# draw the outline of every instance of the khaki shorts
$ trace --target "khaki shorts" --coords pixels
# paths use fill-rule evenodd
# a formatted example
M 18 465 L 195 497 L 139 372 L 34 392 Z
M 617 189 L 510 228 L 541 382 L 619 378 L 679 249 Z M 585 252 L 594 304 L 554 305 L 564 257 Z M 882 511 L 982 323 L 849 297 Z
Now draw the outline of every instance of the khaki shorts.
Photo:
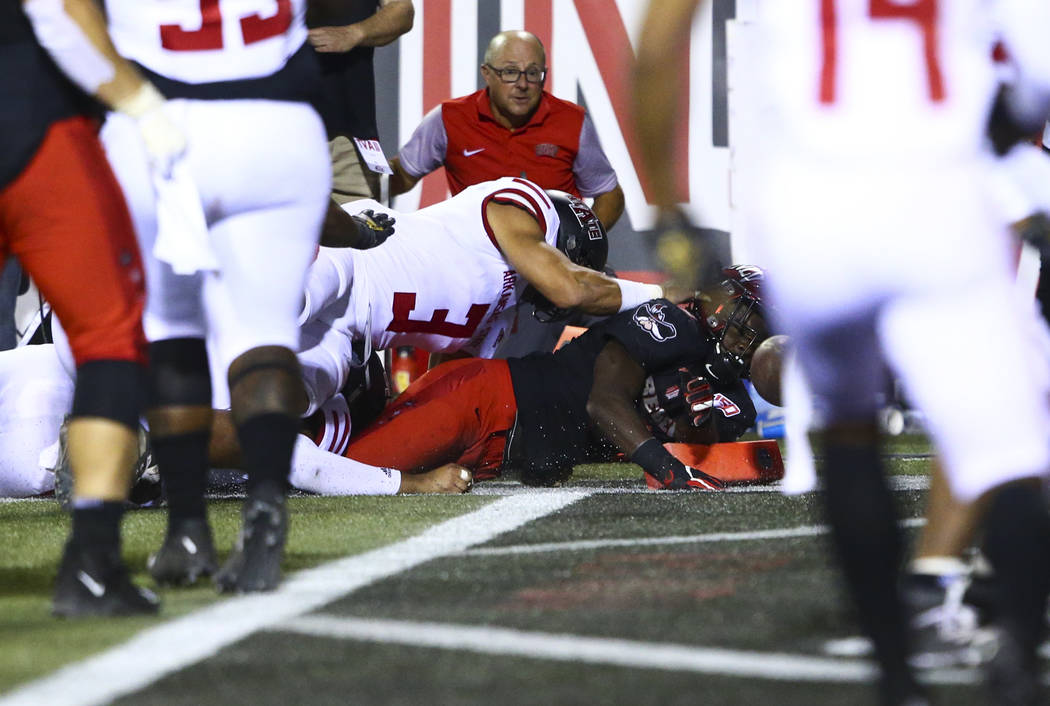
M 332 187 L 332 197 L 339 205 L 365 198 L 379 199 L 380 175 L 367 168 L 360 158 L 353 140 L 344 136 L 337 136 L 329 142 L 329 148 L 333 172 Z

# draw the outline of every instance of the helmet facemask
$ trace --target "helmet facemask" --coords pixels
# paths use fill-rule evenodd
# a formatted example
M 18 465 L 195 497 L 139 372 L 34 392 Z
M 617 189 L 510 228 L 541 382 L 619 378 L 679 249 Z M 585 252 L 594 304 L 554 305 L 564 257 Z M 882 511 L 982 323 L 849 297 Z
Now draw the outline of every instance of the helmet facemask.
M 693 311 L 699 310 L 708 333 L 715 345 L 708 361 L 708 371 L 715 377 L 722 380 L 744 377 L 748 374 L 750 355 L 769 334 L 760 293 L 758 288 L 763 276 L 759 268 L 735 266 L 724 270 L 728 276 L 708 302 L 694 306 Z

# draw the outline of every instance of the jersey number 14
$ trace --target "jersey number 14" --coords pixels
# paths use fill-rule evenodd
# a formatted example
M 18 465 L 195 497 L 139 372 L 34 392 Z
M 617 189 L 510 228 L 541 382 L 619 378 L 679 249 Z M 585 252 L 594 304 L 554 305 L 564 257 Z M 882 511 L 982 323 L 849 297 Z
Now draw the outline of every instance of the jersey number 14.
M 219 0 L 199 0 L 202 21 L 199 29 L 186 30 L 177 24 L 160 25 L 161 44 L 165 49 L 173 51 L 195 51 L 218 50 L 223 48 L 223 21 Z M 291 0 L 277 0 L 277 12 L 269 17 L 261 17 L 258 12 L 238 18 L 244 44 L 247 45 L 280 35 L 290 28 L 292 16 Z
M 868 15 L 873 20 L 906 20 L 914 22 L 920 31 L 924 50 L 929 97 L 932 102 L 942 102 L 945 97 L 944 80 L 938 56 L 937 31 L 938 0 L 918 0 L 904 5 L 894 0 L 869 0 Z M 822 54 L 819 101 L 825 104 L 834 103 L 836 98 L 836 65 L 838 53 L 838 42 L 836 0 L 821 0 Z

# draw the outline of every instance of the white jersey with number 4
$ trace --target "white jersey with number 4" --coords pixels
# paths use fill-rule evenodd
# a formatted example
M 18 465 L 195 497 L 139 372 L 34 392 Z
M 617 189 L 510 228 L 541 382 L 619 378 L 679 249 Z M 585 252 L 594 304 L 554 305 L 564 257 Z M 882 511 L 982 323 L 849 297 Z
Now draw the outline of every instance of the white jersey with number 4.
M 463 351 L 478 357 L 491 358 L 514 324 L 517 303 L 528 282 L 506 261 L 485 214 L 488 203 L 513 204 L 532 214 L 544 229 L 546 243 L 556 246 L 560 220 L 549 198 L 540 187 L 525 179 L 509 177 L 473 185 L 448 200 L 412 213 L 399 213 L 368 199 L 352 202 L 342 207 L 351 215 L 369 209 L 390 214 L 396 219 L 395 233 L 381 245 L 369 250 L 322 247 L 308 275 L 305 307 L 299 321 L 303 324 L 300 359 L 313 409 L 343 387 L 350 365 L 360 362 L 350 352 L 350 342 L 367 340 L 373 350 L 409 345 L 433 352 Z
M 820 408 L 830 420 L 870 418 L 887 386 L 887 368 L 904 384 L 908 399 L 925 413 L 955 496 L 968 501 L 1004 482 L 1043 473 L 1050 462 L 1047 366 L 1031 355 L 1029 303 L 1018 299 L 1014 284 L 1015 242 L 1010 239 L 990 186 L 992 153 L 984 132 L 998 84 L 991 48 L 1000 39 L 1034 96 L 1048 85 L 1050 58 L 1044 39 L 1050 29 L 1050 2 L 1030 0 L 761 0 L 755 8 L 752 51 L 759 54 L 739 79 L 753 82 L 744 92 L 755 104 L 736 107 L 753 115 L 748 153 L 756 168 L 746 193 L 754 260 L 766 268 L 784 330 L 796 344 L 799 361 Z M 998 409 L 1011 409 L 1010 443 L 1004 447 L 987 432 L 987 401 L 958 382 L 969 378 L 980 369 L 982 389 L 993 390 Z M 988 350 L 965 343 L 983 322 L 995 322 L 995 365 L 988 365 Z
M 994 40 L 1001 39 L 1021 65 L 1022 73 L 1045 83 L 1050 58 L 1044 50 L 1046 9 L 1034 0 L 758 0 L 751 4 L 758 30 L 752 50 L 762 53 L 756 65 L 764 67 L 760 93 L 777 106 L 778 121 L 766 124 L 766 129 L 783 134 L 782 142 L 795 148 L 803 146 L 813 157 L 866 159 L 888 164 L 916 153 L 950 161 L 978 153 L 997 77 L 989 56 Z
M 122 55 L 168 78 L 192 84 L 255 78 L 270 75 L 281 69 L 289 57 L 306 41 L 305 0 L 105 0 L 111 36 L 115 45 Z

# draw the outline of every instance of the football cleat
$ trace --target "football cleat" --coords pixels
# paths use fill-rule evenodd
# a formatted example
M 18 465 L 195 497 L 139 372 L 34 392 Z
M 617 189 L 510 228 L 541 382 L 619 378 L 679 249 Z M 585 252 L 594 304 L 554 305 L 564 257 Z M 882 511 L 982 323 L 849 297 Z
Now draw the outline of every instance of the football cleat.
M 73 479 L 68 448 L 68 427 L 69 417 L 62 421 L 59 431 L 59 448 L 57 462 L 53 471 L 55 476 L 54 485 L 54 496 L 61 509 L 66 512 L 72 512 L 73 486 Z
M 280 564 L 287 535 L 288 519 L 284 495 L 279 495 L 268 499 L 248 497 L 242 509 L 242 528 L 234 549 L 226 563 L 215 576 L 215 582 L 220 592 L 230 592 L 241 593 L 274 590 L 281 580 Z
M 967 575 L 946 575 L 906 574 L 901 585 L 901 595 L 910 616 L 909 623 L 912 645 L 912 653 L 908 660 L 913 668 L 926 670 L 962 666 L 974 667 L 988 659 L 988 632 L 979 628 L 977 610 L 963 601 L 970 580 Z
M 160 606 L 157 597 L 147 589 L 139 587 L 131 582 L 126 567 L 115 550 L 89 551 L 74 547 L 71 540 L 66 545 L 60 565 L 53 598 L 52 613 L 57 616 L 66 617 L 141 615 L 155 614 Z
M 148 434 L 140 424 L 138 431 L 138 449 L 139 455 L 134 468 L 133 482 L 128 499 L 131 506 L 142 507 L 158 504 L 162 499 L 162 487 L 157 467 L 153 459 Z M 74 490 L 74 483 L 68 448 L 68 425 L 71 418 L 67 417 L 60 426 L 59 435 L 59 447 L 56 465 L 52 470 L 55 476 L 54 483 L 54 496 L 61 509 L 71 513 Z
M 645 476 L 648 487 L 655 489 L 680 490 L 699 490 L 718 491 L 725 490 L 727 486 L 725 482 L 696 468 L 685 466 L 685 474 L 672 473 L 671 477 L 663 481 L 646 472 Z
M 996 632 L 996 649 L 987 666 L 987 685 L 993 702 L 1005 706 L 1035 706 L 1046 703 L 1039 677 L 1039 667 L 1036 655 L 1022 646 L 1022 640 L 1008 627 L 1001 624 Z
M 217 568 L 216 556 L 210 528 L 205 518 L 189 518 L 173 522 L 160 549 L 147 560 L 147 567 L 151 575 L 158 584 L 183 586 L 194 584 L 200 577 L 213 575 Z

